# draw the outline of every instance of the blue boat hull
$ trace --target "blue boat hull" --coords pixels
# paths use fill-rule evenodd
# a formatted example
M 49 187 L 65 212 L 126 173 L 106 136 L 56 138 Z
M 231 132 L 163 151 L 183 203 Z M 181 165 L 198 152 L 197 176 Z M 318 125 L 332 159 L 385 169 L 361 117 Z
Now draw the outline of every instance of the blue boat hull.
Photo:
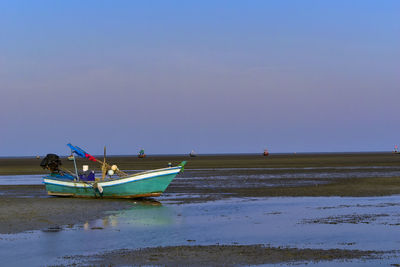
M 182 167 L 172 167 L 174 168 L 169 168 L 145 172 L 117 179 L 106 181 L 89 182 L 73 181 L 56 178 L 52 176 L 45 176 L 43 182 L 49 195 L 59 196 L 80 197 L 92 197 L 115 198 L 126 198 L 151 197 L 160 196 L 180 171 Z

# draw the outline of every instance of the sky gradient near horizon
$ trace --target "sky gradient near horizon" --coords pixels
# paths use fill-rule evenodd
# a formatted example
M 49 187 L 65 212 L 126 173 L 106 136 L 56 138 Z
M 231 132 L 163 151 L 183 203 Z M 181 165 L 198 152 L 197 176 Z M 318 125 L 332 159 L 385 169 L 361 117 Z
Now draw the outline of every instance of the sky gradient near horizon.
M 400 125 L 398 117 L 400 98 L 400 1 L 343 0 L 319 1 L 281 0 L 259 1 L 94 1 L 0 1 L 0 92 L 2 103 L 0 107 L 0 156 L 25 156 L 50 153 L 68 154 L 66 143 L 70 142 L 99 155 L 106 144 L 110 154 L 136 154 L 141 147 L 149 154 L 175 154 L 188 153 L 193 149 L 199 153 L 261 153 L 265 147 L 274 152 L 390 151 L 400 140 Z

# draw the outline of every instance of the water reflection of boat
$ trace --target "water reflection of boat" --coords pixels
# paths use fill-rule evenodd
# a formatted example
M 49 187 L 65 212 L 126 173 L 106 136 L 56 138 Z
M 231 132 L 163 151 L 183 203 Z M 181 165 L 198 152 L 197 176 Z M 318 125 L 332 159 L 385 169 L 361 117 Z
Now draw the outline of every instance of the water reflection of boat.
M 162 206 L 162 203 L 154 199 L 150 198 L 141 198 L 143 199 L 138 199 L 133 203 L 136 204 L 144 206 Z
M 43 182 L 49 195 L 60 196 L 83 197 L 120 198 L 155 197 L 161 195 L 178 173 L 182 172 L 186 162 L 184 161 L 177 166 L 153 170 L 132 174 L 127 174 L 119 169 L 116 165 L 110 165 L 106 163 L 105 156 L 103 162 L 97 159 L 80 148 L 72 145 L 68 144 L 72 152 L 79 156 L 101 164 L 102 170 L 102 178 L 94 178 L 94 172 L 86 172 L 79 175 L 76 165 L 75 157 L 74 155 L 75 174 L 61 167 L 61 161 L 57 155 L 53 154 L 48 154 L 43 160 L 40 165 L 45 169 L 50 170 L 51 174 L 44 177 Z M 113 178 L 115 172 L 119 177 Z
M 90 230 L 103 229 L 111 227 L 134 227 L 147 226 L 145 227 L 154 226 L 161 226 L 170 225 L 175 222 L 175 216 L 173 211 L 168 207 L 163 206 L 160 202 L 152 199 L 141 199 L 139 200 L 135 200 L 132 207 L 128 209 L 119 211 L 118 213 L 107 216 L 101 219 L 96 220 L 92 221 L 87 221 L 83 226 L 84 230 Z
M 109 220 L 120 225 L 125 224 L 132 226 L 152 226 L 169 225 L 174 223 L 175 214 L 170 208 L 162 205 L 158 202 L 154 202 L 137 202 L 132 208 L 119 212 L 118 214 L 109 216 Z

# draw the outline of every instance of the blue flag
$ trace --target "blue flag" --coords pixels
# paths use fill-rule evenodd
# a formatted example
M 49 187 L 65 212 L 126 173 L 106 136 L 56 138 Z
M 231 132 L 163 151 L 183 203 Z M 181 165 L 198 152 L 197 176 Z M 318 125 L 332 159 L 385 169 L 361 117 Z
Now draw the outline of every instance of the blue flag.
M 83 158 L 86 158 L 85 151 L 84 151 L 78 147 L 72 146 L 70 143 L 66 145 L 70 147 L 72 152 L 73 152 L 79 156 Z
M 91 155 L 84 151 L 84 150 L 77 146 L 74 146 L 69 143 L 70 144 L 67 144 L 71 149 L 72 152 L 83 158 L 87 158 L 92 161 L 96 161 L 96 158 L 95 158 Z

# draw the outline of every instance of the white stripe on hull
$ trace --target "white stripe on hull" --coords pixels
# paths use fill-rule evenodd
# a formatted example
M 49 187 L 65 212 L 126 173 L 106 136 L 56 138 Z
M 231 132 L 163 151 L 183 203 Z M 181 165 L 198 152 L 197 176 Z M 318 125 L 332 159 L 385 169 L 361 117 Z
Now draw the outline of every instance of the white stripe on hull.
M 165 175 L 176 174 L 180 172 L 181 167 L 176 167 L 174 168 L 162 169 L 153 171 L 136 174 L 126 177 L 115 180 L 102 182 L 97 183 L 102 187 L 114 186 L 117 185 L 131 182 Z M 67 181 L 63 181 L 56 179 L 44 178 L 44 184 L 51 184 L 63 186 L 74 187 L 78 187 L 83 188 L 92 187 L 92 184 L 81 182 Z

